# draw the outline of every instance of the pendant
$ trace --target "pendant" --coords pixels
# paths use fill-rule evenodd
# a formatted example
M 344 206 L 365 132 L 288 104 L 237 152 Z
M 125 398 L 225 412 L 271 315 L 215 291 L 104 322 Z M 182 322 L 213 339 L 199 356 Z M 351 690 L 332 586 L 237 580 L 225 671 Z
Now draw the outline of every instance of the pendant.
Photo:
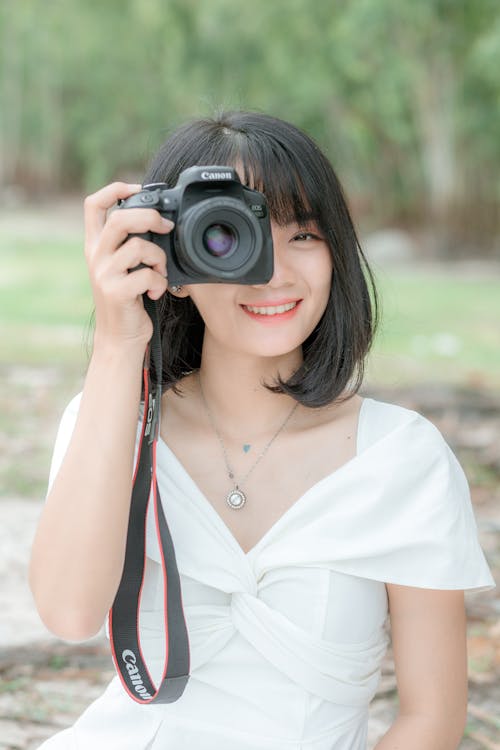
M 244 505 L 246 501 L 246 497 L 244 493 L 237 487 L 236 487 L 228 493 L 226 497 L 226 502 L 232 509 L 236 510 L 241 509 Z

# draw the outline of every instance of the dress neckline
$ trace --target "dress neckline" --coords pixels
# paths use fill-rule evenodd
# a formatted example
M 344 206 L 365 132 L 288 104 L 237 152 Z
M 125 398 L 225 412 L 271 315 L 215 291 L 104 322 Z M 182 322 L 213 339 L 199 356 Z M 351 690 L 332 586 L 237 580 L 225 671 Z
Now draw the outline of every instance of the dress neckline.
M 356 438 L 356 452 L 354 456 L 330 473 L 318 480 L 293 502 L 265 532 L 249 550 L 245 551 L 231 530 L 195 481 L 182 463 L 160 434 L 158 438 L 158 446 L 166 455 L 169 461 L 174 464 L 185 480 L 193 490 L 192 496 L 196 498 L 201 509 L 210 516 L 214 523 L 224 534 L 245 558 L 249 559 L 292 514 L 296 513 L 305 500 L 333 478 L 343 473 L 356 463 L 363 451 L 360 447 L 364 423 L 366 416 L 366 404 L 373 400 L 363 396 L 358 415 Z

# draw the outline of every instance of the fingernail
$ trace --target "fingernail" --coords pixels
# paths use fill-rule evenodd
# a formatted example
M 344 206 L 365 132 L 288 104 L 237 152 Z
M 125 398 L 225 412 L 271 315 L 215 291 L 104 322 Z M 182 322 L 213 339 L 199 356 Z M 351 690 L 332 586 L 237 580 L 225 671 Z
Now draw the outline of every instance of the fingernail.
M 170 220 L 162 217 L 162 221 L 164 225 L 170 228 L 174 226 L 174 222 L 173 222 Z

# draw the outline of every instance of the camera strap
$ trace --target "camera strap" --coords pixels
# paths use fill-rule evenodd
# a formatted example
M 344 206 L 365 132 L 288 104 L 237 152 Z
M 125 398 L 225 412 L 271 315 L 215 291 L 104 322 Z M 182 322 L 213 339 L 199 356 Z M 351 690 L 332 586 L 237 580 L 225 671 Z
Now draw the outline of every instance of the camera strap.
M 108 617 L 109 633 L 113 661 L 124 688 L 130 697 L 140 704 L 171 703 L 181 697 L 189 678 L 190 661 L 188 636 L 182 603 L 182 594 L 174 547 L 163 509 L 156 476 L 156 452 L 160 419 L 162 359 L 160 330 L 157 304 L 144 294 L 144 305 L 153 322 L 153 335 L 146 351 L 143 370 L 144 396 L 144 412 L 137 459 L 135 466 L 123 572 L 116 596 Z M 154 509 L 155 527 L 161 559 L 165 647 L 164 664 L 159 686 L 155 686 L 145 662 L 140 643 L 139 613 L 146 566 L 146 522 L 149 505 L 152 499 Z M 154 365 L 154 380 L 150 368 L 151 360 Z

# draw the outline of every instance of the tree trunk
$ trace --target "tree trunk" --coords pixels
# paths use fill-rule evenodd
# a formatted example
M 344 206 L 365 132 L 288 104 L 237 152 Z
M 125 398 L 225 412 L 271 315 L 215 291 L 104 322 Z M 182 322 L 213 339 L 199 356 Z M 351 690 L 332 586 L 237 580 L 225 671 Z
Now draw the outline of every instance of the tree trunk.
M 7 186 L 12 184 L 21 155 L 22 142 L 23 89 L 22 82 L 22 47 L 16 13 L 12 9 L 11 5 L 5 4 L 2 10 L 0 32 L 0 185 Z

